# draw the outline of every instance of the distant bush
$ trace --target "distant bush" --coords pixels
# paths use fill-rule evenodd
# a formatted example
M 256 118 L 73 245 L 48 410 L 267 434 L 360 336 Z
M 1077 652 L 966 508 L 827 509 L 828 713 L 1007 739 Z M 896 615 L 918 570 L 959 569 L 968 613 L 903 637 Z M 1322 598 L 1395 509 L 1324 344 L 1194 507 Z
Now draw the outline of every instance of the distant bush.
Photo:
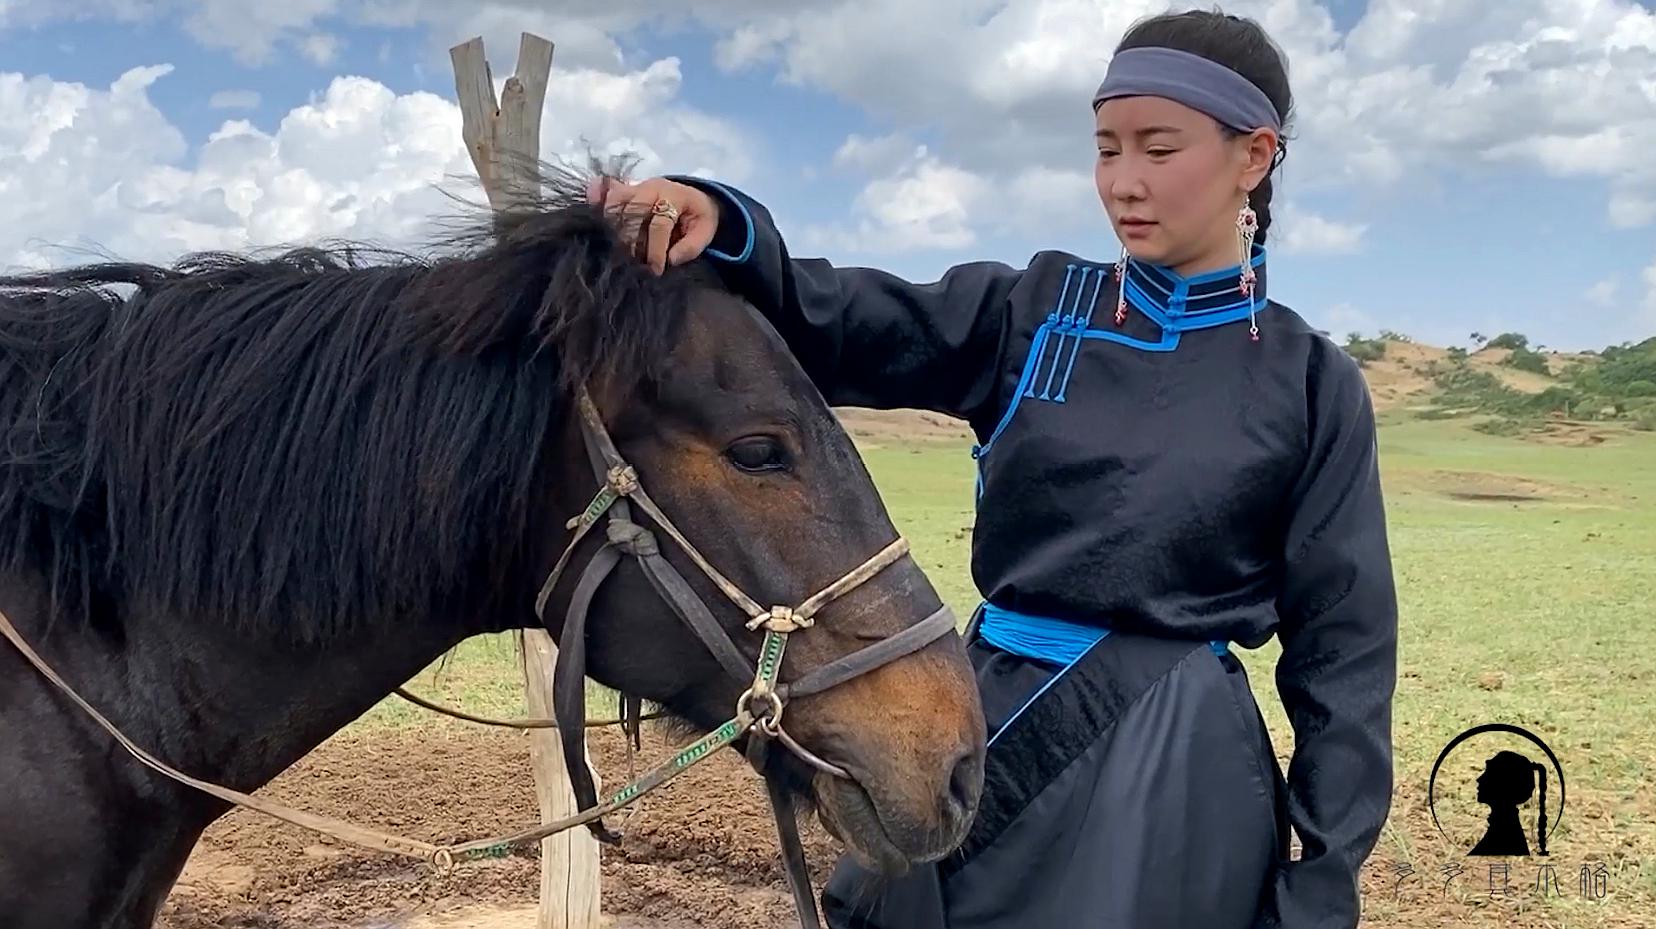
M 1518 394 L 1522 399 L 1516 404 L 1517 412 L 1535 414 L 1558 414 L 1568 417 L 1573 417 L 1591 402 L 1578 392 L 1569 388 L 1554 386 L 1535 394 Z
M 1447 349 L 1447 357 L 1451 360 L 1457 362 L 1464 362 L 1469 356 L 1466 349 L 1457 346 Z
M 1368 363 L 1382 359 L 1386 351 L 1386 341 L 1382 339 L 1364 339 L 1360 333 L 1353 332 L 1348 335 L 1344 350 L 1362 366 L 1366 367 Z
M 1502 363 L 1519 370 L 1545 375 L 1551 375 L 1545 356 L 1525 348 L 1512 349 L 1511 353 Z
M 1498 417 L 1474 423 L 1472 428 L 1477 431 L 1492 435 L 1506 437 L 1517 435 L 1526 430 L 1524 424 L 1514 419 L 1502 417 Z
M 1413 342 L 1412 338 L 1407 335 L 1388 329 L 1381 330 L 1379 338 L 1383 341 L 1388 341 L 1408 344 Z
M 1452 419 L 1457 417 L 1458 413 L 1453 410 L 1436 407 L 1428 407 L 1418 411 L 1415 415 L 1417 419 L 1431 421 L 1435 421 Z
M 1455 364 L 1439 369 L 1433 381 L 1439 392 L 1433 402 L 1433 419 L 1453 415 L 1480 414 L 1494 418 L 1477 426 L 1482 432 L 1511 435 L 1547 417 L 1564 417 L 1577 420 L 1622 420 L 1640 429 L 1656 431 L 1656 337 L 1637 344 L 1626 344 L 1605 349 L 1596 364 L 1570 363 L 1557 375 L 1558 383 L 1536 394 L 1508 388 L 1494 373 L 1464 364 L 1464 353 L 1448 352 Z M 1488 341 L 1490 346 L 1507 348 L 1511 353 L 1503 363 L 1519 370 L 1551 375 L 1546 357 L 1529 349 L 1526 337 L 1515 333 L 1506 333 Z
M 1630 387 L 1636 382 L 1656 382 L 1656 336 L 1638 344 L 1608 348 L 1603 352 L 1601 361 L 1589 369 L 1584 369 L 1580 377 L 1585 388 L 1607 393 L 1627 395 Z
M 1455 402 L 1477 401 L 1487 395 L 1493 395 L 1508 391 L 1496 376 L 1488 371 L 1463 366 L 1449 369 L 1435 379 L 1435 383 L 1443 393 L 1443 399 Z

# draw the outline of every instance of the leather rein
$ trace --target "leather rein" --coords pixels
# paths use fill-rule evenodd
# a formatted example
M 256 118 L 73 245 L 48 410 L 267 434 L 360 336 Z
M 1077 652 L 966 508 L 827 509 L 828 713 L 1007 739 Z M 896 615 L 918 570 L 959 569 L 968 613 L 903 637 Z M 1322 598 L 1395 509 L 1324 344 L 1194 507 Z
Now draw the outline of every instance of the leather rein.
M 763 607 L 717 571 L 656 505 L 616 447 L 586 389 L 580 389 L 576 402 L 584 443 L 601 488 L 585 510 L 565 524 L 574 534 L 537 596 L 536 613 L 544 619 L 545 606 L 581 541 L 607 516 L 606 538 L 577 580 L 560 640 L 553 685 L 555 720 L 498 721 L 469 716 L 418 699 L 399 688 L 398 694 L 437 711 L 482 723 L 517 728 L 557 728 L 580 813 L 510 834 L 442 846 L 299 810 L 183 774 L 146 752 L 82 698 L 23 638 L 2 610 L 0 631 L 36 670 L 138 761 L 170 779 L 222 800 L 369 850 L 419 858 L 446 872 L 458 859 L 497 857 L 511 849 L 584 825 L 605 841 L 619 841 L 601 821 L 720 750 L 749 735 L 746 757 L 765 780 L 783 854 L 784 869 L 803 929 L 821 929 L 792 800 L 769 756 L 773 740 L 825 775 L 850 779 L 846 771 L 803 748 L 781 725 L 788 700 L 820 693 L 915 652 L 957 628 L 947 605 L 898 633 L 817 668 L 790 682 L 778 681 L 789 634 L 812 628 L 820 610 L 903 558 L 910 548 L 902 536 L 796 606 Z M 598 803 L 585 752 L 585 634 L 588 609 L 598 588 L 625 555 L 636 558 L 653 586 L 732 676 L 750 684 L 738 700 L 733 717 Z M 629 503 L 643 511 L 748 618 L 746 629 L 763 633 L 756 660 L 748 658 L 674 566 L 662 556 L 655 535 L 631 519 Z M 633 739 L 638 736 L 638 701 L 630 700 L 620 722 L 631 721 Z

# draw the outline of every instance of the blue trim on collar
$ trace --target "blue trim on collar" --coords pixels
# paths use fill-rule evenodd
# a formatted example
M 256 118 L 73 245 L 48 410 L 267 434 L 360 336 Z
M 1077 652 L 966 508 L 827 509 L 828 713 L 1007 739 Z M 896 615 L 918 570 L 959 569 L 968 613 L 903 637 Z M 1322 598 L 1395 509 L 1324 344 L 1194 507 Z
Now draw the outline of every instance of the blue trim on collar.
M 1160 328 L 1157 342 L 1125 334 L 1109 318 L 1095 322 L 1094 315 L 1107 275 L 1113 277 L 1114 265 L 1068 264 L 1061 289 L 1044 320 L 1036 328 L 1018 380 L 1005 409 L 988 438 L 970 448 L 976 467 L 975 497 L 980 502 L 984 493 L 984 460 L 1013 420 L 1023 399 L 1065 404 L 1078 353 L 1084 339 L 1112 342 L 1145 352 L 1170 353 L 1178 348 L 1183 332 L 1217 327 L 1249 319 L 1270 306 L 1265 289 L 1266 250 L 1256 243 L 1250 263 L 1256 274 L 1254 297 L 1251 301 L 1240 293 L 1240 265 L 1186 278 L 1162 267 L 1129 260 L 1124 288 L 1128 302 Z M 1052 355 L 1052 365 L 1042 378 L 1041 371 L 1054 333 L 1058 344 Z M 1090 293 L 1086 290 L 1089 277 L 1093 281 Z M 1060 363 L 1065 367 L 1061 377 L 1057 376 Z M 1065 342 L 1072 340 L 1066 357 Z
M 1233 322 L 1265 308 L 1268 301 L 1265 246 L 1255 244 L 1249 262 L 1255 273 L 1253 300 L 1241 293 L 1241 266 L 1237 265 L 1188 277 L 1182 276 L 1168 268 L 1128 258 L 1123 288 L 1128 305 L 1138 310 L 1167 332 L 1185 331 Z

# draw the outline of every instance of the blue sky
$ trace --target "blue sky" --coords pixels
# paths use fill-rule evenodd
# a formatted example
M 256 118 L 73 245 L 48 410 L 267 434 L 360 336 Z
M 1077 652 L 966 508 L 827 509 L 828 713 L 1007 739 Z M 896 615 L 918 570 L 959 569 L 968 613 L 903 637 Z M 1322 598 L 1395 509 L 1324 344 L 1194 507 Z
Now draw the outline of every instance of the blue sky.
M 226 0 L 98 0 L 77 20 L 36 0 L 0 1 L 0 122 L 34 119 L 37 128 L 0 129 L 0 243 L 0 264 L 56 259 L 48 246 L 71 240 L 159 258 L 197 244 L 245 245 L 314 234 L 389 235 L 412 228 L 434 202 L 415 189 L 468 164 L 446 157 L 442 103 L 454 97 L 447 46 L 483 33 L 498 78 L 512 66 L 517 28 L 531 28 L 559 43 L 548 144 L 574 132 L 645 143 L 650 171 L 705 171 L 744 188 L 771 206 L 797 254 L 819 254 L 929 280 L 955 262 L 991 257 L 1020 265 L 1038 248 L 1061 248 L 1108 259 L 1118 248 L 1090 189 L 1091 147 L 1086 97 L 1123 25 L 1157 5 L 1051 0 L 804 1 L 782 13 L 754 1 L 719 4 L 572 0 L 553 16 L 522 0 L 458 8 L 425 0 L 294 0 L 280 9 Z M 1274 295 L 1331 332 L 1392 328 L 1438 344 L 1466 344 L 1467 333 L 1518 330 L 1553 348 L 1599 347 L 1656 333 L 1656 117 L 1656 13 L 1630 0 L 1410 4 L 1397 0 L 1247 0 L 1226 7 L 1261 17 L 1290 54 L 1302 109 L 1278 192 L 1279 238 L 1272 250 Z M 37 104 L 80 84 L 90 99 L 64 128 L 43 130 Z M 132 95 L 109 94 L 123 73 L 170 65 Z M 240 147 L 207 145 L 229 119 L 252 124 Z M 413 131 L 431 134 L 429 155 L 385 154 Z M 232 90 L 244 106 L 213 107 L 213 95 Z M 1038 61 L 1034 77 L 994 56 Z M 325 222 L 317 205 L 348 206 Z

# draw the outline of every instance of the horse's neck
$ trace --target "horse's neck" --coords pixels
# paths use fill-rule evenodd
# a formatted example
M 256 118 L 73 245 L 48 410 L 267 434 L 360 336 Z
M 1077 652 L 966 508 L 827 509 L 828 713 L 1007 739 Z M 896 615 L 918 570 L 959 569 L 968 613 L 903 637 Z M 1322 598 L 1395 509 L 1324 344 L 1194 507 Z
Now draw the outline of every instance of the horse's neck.
M 143 749 L 184 773 L 248 793 L 262 786 L 457 642 L 467 630 L 412 620 L 385 634 L 336 641 L 324 647 L 298 648 L 236 635 L 227 625 L 138 612 L 116 618 L 118 634 L 65 618 L 48 626 L 39 579 L 0 575 L 0 606 L 24 638 L 75 691 Z M 0 794 L 25 797 L 22 808 L 8 813 L 16 830 L 0 830 L 0 875 L 25 857 L 58 879 L 52 890 L 37 893 L 0 885 L 0 924 L 30 929 L 64 926 L 148 927 L 200 833 L 226 806 L 186 786 L 168 784 L 114 745 L 110 737 L 0 639 L 0 732 L 11 722 L 33 738 L 0 747 Z M 144 842 L 115 842 L 110 836 L 142 831 Z M 35 845 L 37 835 L 52 836 L 45 851 Z M 61 811 L 37 799 L 49 796 L 65 806 Z
M 17 597 L 0 603 L 25 635 L 76 691 L 139 745 L 180 771 L 245 792 L 260 787 L 370 708 L 473 631 L 454 624 L 411 620 L 383 633 L 357 634 L 310 647 L 237 633 L 230 625 L 138 611 L 119 617 L 119 636 L 99 632 L 71 620 L 59 620 L 49 631 L 39 616 L 14 613 Z M 40 599 L 26 596 L 16 609 L 41 608 Z M 82 715 L 65 701 L 69 714 Z

